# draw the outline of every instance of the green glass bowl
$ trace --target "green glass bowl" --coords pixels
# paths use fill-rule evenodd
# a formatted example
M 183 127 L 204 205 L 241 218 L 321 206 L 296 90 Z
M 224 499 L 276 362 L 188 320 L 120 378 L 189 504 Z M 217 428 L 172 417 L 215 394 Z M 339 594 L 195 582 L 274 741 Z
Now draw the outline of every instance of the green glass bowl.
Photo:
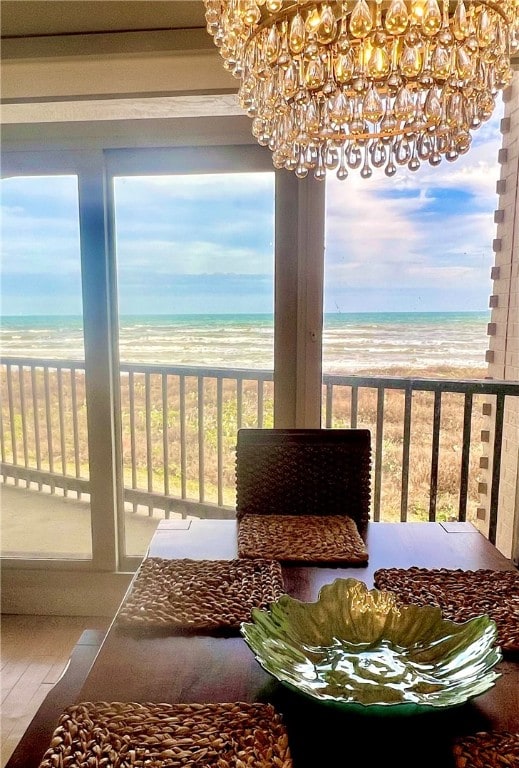
M 313 699 L 345 710 L 375 714 L 415 714 L 457 706 L 491 688 L 500 675 L 492 669 L 502 658 L 501 650 L 496 644 L 497 630 L 495 622 L 484 614 L 461 624 L 444 619 L 439 607 L 398 606 L 396 596 L 389 591 L 369 590 L 364 583 L 355 579 L 338 579 L 322 588 L 316 602 L 308 604 L 284 594 L 266 610 L 252 609 L 252 622 L 241 623 L 241 633 L 263 668 L 288 687 Z

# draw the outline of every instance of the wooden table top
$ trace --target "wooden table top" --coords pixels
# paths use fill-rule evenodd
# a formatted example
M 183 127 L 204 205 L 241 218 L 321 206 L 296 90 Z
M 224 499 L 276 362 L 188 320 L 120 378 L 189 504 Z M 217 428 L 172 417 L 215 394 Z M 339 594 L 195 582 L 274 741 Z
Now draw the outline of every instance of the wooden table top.
M 502 675 L 491 690 L 462 706 L 448 711 L 412 717 L 378 717 L 341 713 L 306 699 L 282 686 L 262 669 L 240 635 L 223 637 L 132 632 L 114 622 L 75 701 L 170 702 L 271 702 L 282 714 L 287 726 L 295 768 L 329 768 L 354 765 L 408 768 L 455 768 L 450 751 L 453 737 L 485 730 L 519 730 L 519 664 L 507 659 L 497 666 Z M 367 531 L 369 563 L 366 567 L 329 567 L 283 566 L 286 592 L 304 600 L 315 600 L 321 587 L 337 578 L 354 577 L 373 587 L 373 572 L 379 568 L 407 567 L 515 570 L 514 565 L 504 557 L 469 523 L 369 523 Z M 236 522 L 232 520 L 181 520 L 160 522 L 149 549 L 149 556 L 166 558 L 231 559 L 236 557 Z M 347 758 L 351 754 L 361 755 L 358 763 Z M 64 700 L 63 708 L 74 702 Z

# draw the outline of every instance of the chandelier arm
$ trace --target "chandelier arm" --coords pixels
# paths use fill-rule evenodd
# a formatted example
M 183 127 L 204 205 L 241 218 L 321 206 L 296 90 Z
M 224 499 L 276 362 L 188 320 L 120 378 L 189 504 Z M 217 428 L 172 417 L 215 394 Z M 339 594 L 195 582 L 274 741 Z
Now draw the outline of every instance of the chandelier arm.
M 511 24 L 513 21 L 513 19 L 509 18 L 504 11 L 501 6 L 501 4 L 492 0 L 479 0 L 482 4 L 488 7 L 500 15 L 507 24 Z

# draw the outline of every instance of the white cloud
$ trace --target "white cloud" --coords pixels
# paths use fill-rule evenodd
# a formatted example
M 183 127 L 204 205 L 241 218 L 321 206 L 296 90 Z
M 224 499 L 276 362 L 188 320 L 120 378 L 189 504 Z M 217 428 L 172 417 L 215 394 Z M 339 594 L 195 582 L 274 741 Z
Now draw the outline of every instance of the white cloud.
M 149 240 L 144 247 L 142 241 L 127 241 L 120 249 L 118 259 L 121 272 L 133 272 L 152 268 L 156 274 L 202 274 L 206 273 L 273 274 L 273 252 L 260 250 L 244 241 L 243 245 L 231 247 L 224 243 L 201 241 L 203 240 L 179 241 Z
M 409 253 L 419 249 L 423 237 L 417 217 L 425 202 L 422 194 L 412 198 L 382 198 L 372 186 L 348 185 L 341 186 L 342 182 L 333 179 L 329 181 L 326 234 L 327 238 L 327 258 L 330 265 L 346 260 L 354 264 L 361 264 L 373 259 L 384 263 L 405 261 Z
M 341 289 L 367 291 L 396 290 L 396 286 L 412 286 L 441 291 L 442 285 L 457 285 L 460 293 L 478 288 L 481 296 L 486 296 L 490 288 L 489 269 L 492 257 L 491 243 L 496 231 L 492 214 L 497 202 L 495 187 L 499 172 L 497 153 L 501 143 L 499 124 L 501 113 L 499 109 L 490 122 L 475 133 L 471 150 L 452 164 L 445 160 L 435 169 L 425 164 L 415 173 L 403 168 L 391 179 L 377 172 L 367 181 L 354 172 L 343 183 L 332 176 L 327 182 L 327 229 L 326 280 L 331 294 Z

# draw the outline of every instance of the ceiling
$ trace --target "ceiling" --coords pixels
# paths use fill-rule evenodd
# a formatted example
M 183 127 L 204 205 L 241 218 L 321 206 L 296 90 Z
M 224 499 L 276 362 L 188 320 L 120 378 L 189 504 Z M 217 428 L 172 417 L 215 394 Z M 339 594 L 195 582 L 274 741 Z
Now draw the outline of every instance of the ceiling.
M 202 0 L 193 1 L 183 0 L 0 0 L 0 26 L 2 38 L 7 38 L 112 32 L 205 28 L 205 8 Z
M 178 95 L 173 72 L 185 65 L 181 55 L 172 57 L 171 51 L 205 51 L 217 54 L 206 29 L 204 0 L 0 0 L 0 30 L 2 41 L 2 66 L 4 70 L 2 123 L 20 124 L 98 121 L 172 117 L 198 117 L 221 115 L 244 115 L 235 98 L 236 82 L 220 67 L 207 79 L 199 67 Z M 156 60 L 167 59 L 168 65 L 157 79 Z M 37 69 L 46 58 L 53 64 L 42 68 L 37 76 Z M 68 61 L 63 66 L 58 59 Z
M 92 33 L 108 33 L 192 29 L 205 29 L 205 6 L 203 0 L 0 0 L 0 38 L 7 39 L 64 35 L 78 35 Z M 519 69 L 519 51 L 511 58 L 515 69 Z

